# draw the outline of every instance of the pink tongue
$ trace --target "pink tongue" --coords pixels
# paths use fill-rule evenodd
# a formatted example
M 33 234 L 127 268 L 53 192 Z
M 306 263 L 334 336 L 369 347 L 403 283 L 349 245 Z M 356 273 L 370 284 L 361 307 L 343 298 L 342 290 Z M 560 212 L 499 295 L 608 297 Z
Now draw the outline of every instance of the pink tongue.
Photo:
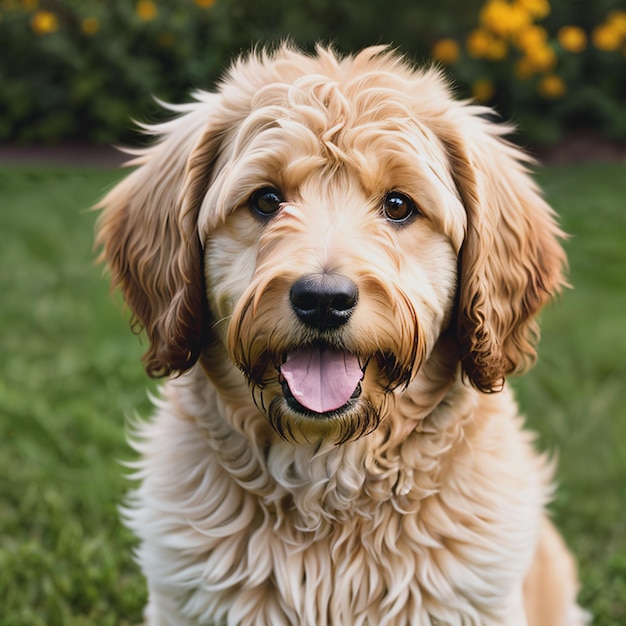
M 328 412 L 339 408 L 346 404 L 354 392 L 363 375 L 357 357 L 348 353 L 314 348 L 295 352 L 288 355 L 286 362 L 282 365 L 281 370 L 294 397 L 301 405 L 313 411 L 320 413 Z

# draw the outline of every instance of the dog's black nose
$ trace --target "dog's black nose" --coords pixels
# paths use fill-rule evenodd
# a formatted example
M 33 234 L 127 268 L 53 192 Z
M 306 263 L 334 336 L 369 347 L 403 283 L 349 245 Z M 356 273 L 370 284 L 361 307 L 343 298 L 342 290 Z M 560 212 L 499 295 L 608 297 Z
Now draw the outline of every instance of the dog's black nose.
M 355 283 L 344 275 L 325 273 L 304 275 L 293 284 L 290 293 L 290 298 L 292 307 L 297 316 L 303 323 L 321 330 L 337 328 L 347 322 L 355 309 L 358 297 L 358 289 Z

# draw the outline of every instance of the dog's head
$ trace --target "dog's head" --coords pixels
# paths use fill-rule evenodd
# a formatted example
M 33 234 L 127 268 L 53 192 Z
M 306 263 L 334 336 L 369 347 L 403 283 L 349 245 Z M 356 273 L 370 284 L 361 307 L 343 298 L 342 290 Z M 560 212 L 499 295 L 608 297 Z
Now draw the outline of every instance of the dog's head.
M 216 93 L 198 93 L 194 103 L 177 108 L 180 116 L 153 129 L 162 139 L 135 159 L 136 169 L 103 199 L 98 238 L 114 279 L 150 341 L 144 364 L 153 377 L 187 370 L 204 354 L 205 368 L 225 369 L 224 363 L 210 363 L 210 356 L 227 350 L 231 369 L 236 365 L 244 374 L 259 407 L 282 436 L 297 437 L 298 432 L 330 433 L 341 442 L 376 428 L 384 400 L 392 390 L 408 386 L 431 356 L 442 335 L 454 344 L 454 360 L 468 380 L 483 392 L 496 390 L 507 375 L 521 370 L 535 357 L 536 313 L 562 283 L 563 253 L 552 213 L 525 172 L 523 155 L 499 137 L 508 130 L 485 120 L 485 109 L 454 101 L 437 71 L 416 71 L 384 49 L 374 48 L 342 60 L 326 49 L 308 57 L 285 46 L 274 53 L 261 53 L 236 62 Z

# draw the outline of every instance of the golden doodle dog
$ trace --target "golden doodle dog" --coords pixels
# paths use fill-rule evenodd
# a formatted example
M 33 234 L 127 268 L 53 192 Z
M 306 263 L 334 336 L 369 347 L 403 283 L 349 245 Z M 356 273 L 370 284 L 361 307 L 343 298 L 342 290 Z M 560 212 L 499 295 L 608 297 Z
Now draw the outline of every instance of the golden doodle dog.
M 576 604 L 577 583 L 574 562 L 544 511 L 553 489 L 551 463 L 536 451 L 504 378 L 525 369 L 535 357 L 538 310 L 563 286 L 565 258 L 555 217 L 526 173 L 528 158 L 501 138 L 509 129 L 489 121 L 487 109 L 456 101 L 437 70 L 417 70 L 387 48 L 371 48 L 344 59 L 322 47 L 310 56 L 284 45 L 273 51 L 258 51 L 235 62 L 215 93 L 197 92 L 193 103 L 174 107 L 178 117 L 148 129 L 159 140 L 134 156 L 135 170 L 107 194 L 101 204 L 98 241 L 113 278 L 149 341 L 144 363 L 150 376 L 168 376 L 152 420 L 134 428 L 136 488 L 123 511 L 126 522 L 140 539 L 137 556 L 150 587 L 146 619 L 149 626 L 258 625 L 577 626 L 586 620 Z

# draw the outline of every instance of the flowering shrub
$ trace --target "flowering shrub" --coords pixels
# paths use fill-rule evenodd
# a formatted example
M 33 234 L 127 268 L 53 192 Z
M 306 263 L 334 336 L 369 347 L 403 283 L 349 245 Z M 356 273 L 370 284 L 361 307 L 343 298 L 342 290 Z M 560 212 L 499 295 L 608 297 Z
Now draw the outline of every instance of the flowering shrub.
M 210 0 L 185 0 L 166 2 L 147 0 L 49 0 L 0 0 L 0 38 L 3 50 L 0 63 L 0 139 L 24 142 L 50 142 L 69 139 L 106 142 L 124 139 L 132 116 L 150 116 L 155 109 L 153 94 L 170 100 L 180 98 L 179 94 L 206 82 L 205 72 L 215 74 L 214 67 L 223 60 L 227 48 L 213 24 L 220 19 L 219 8 Z M 201 55 L 197 53 L 207 33 L 213 43 Z
M 391 41 L 406 50 L 428 55 L 429 34 L 449 28 L 453 22 L 468 25 L 481 0 L 467 0 L 459 10 L 459 0 L 441 0 L 437 12 L 414 0 L 395 0 L 393 12 L 385 0 L 318 0 L 300 3 L 287 0 L 61 0 L 0 0 L 0 141 L 39 142 L 74 140 L 107 142 L 126 141 L 131 118 L 153 121 L 160 111 L 154 104 L 153 95 L 170 102 L 185 100 L 192 89 L 211 86 L 232 56 L 258 42 L 268 43 L 287 37 L 309 49 L 316 40 L 334 41 L 340 50 L 347 51 L 381 41 Z
M 477 100 L 494 105 L 505 116 L 517 121 L 528 138 L 535 143 L 546 143 L 558 138 L 564 132 L 583 128 L 602 132 L 615 138 L 626 139 L 626 10 L 615 8 L 616 3 L 599 1 L 574 3 L 560 0 L 486 0 L 479 11 L 475 27 L 461 37 L 439 39 L 432 47 L 432 56 L 449 68 L 463 87 Z
M 169 101 L 183 101 L 194 88 L 208 86 L 219 76 L 230 57 L 258 42 L 276 41 L 287 36 L 306 48 L 318 40 L 332 41 L 340 51 L 350 51 L 375 42 L 391 42 L 417 59 L 427 61 L 433 57 L 448 69 L 461 91 L 495 107 L 506 117 L 514 118 L 531 141 L 551 141 L 567 130 L 584 126 L 626 139 L 626 10 L 620 10 L 615 0 L 440 0 L 435 4 L 411 0 L 327 0 L 299 3 L 288 0 L 39 0 L 0 0 L 0 141 L 51 142 L 68 139 L 105 142 L 126 141 L 130 118 L 153 120 L 159 113 L 152 96 Z

